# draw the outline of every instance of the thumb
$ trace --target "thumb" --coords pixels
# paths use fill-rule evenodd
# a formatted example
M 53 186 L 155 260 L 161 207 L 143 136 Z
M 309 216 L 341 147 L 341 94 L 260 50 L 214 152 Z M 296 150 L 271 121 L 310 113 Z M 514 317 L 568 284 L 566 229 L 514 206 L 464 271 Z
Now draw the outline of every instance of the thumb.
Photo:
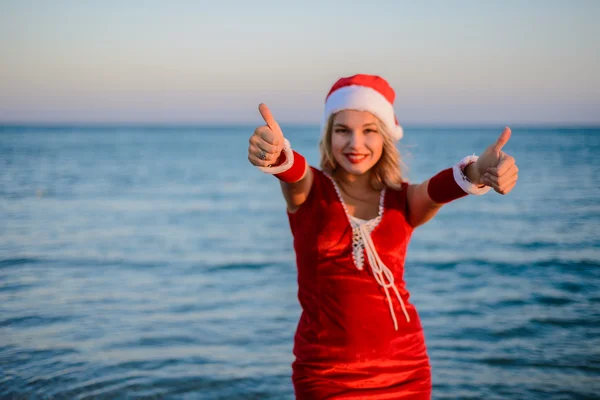
M 275 120 L 266 104 L 262 103 L 260 104 L 259 105 L 259 111 L 264 120 L 266 124 L 271 130 L 274 133 L 279 136 L 283 136 L 281 129 L 277 122 Z
M 497 140 L 491 147 L 495 152 L 499 152 L 506 143 L 507 143 L 511 136 L 511 130 L 509 127 L 505 127 L 504 131 L 500 135 Z

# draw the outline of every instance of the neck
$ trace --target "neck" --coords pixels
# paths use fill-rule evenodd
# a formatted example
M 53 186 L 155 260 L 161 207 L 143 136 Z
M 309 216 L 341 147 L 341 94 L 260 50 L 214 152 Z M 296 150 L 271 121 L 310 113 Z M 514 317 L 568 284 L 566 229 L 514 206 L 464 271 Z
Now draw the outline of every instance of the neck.
M 339 168 L 335 173 L 335 178 L 340 181 L 344 184 L 353 188 L 360 191 L 373 191 L 373 189 L 370 182 L 371 172 L 369 171 L 361 175 L 356 175 L 350 174 L 341 168 Z

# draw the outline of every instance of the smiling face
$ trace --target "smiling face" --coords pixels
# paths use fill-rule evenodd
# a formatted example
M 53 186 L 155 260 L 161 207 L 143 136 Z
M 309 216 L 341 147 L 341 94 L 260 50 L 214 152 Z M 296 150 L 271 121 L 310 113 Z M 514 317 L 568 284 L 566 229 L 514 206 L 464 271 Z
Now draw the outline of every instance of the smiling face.
M 338 166 L 342 167 L 348 174 L 359 176 L 368 172 L 380 159 L 383 151 L 384 139 L 380 130 L 380 124 L 374 115 L 366 111 L 344 110 L 337 113 L 333 119 L 331 138 L 331 146 L 332 154 Z

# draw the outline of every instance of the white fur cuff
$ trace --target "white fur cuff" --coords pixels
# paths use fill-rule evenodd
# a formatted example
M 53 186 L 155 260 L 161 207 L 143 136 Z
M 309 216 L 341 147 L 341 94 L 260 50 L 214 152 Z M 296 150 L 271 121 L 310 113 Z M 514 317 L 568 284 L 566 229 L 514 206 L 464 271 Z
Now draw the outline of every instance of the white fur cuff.
M 453 166 L 453 175 L 456 182 L 465 192 L 474 195 L 482 195 L 488 192 L 492 188 L 489 186 L 485 186 L 480 188 L 475 184 L 469 181 L 467 177 L 464 173 L 464 168 L 471 163 L 476 162 L 479 156 L 473 155 L 464 158 Z
M 290 142 L 286 139 L 284 139 L 284 146 L 283 150 L 286 156 L 286 159 L 284 163 L 278 166 L 274 167 L 256 167 L 265 173 L 270 174 L 277 174 L 282 173 L 288 170 L 292 167 L 294 161 L 294 157 L 293 152 L 291 148 Z

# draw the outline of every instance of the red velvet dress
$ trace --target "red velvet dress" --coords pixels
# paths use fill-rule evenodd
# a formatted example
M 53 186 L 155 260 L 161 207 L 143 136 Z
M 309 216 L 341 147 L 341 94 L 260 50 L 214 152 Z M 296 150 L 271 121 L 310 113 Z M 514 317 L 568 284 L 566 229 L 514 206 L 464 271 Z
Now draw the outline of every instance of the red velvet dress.
M 297 399 L 430 399 L 431 393 L 430 367 L 423 332 L 416 309 L 408 302 L 409 296 L 403 280 L 404 259 L 413 228 L 407 222 L 406 182 L 401 190 L 386 189 L 383 199 L 382 218 L 370 235 L 381 260 L 393 274 L 397 289 L 404 303 L 408 318 L 394 294 L 391 303 L 384 289 L 376 280 L 365 255 L 363 270 L 357 269 L 352 252 L 352 229 L 342 202 L 331 179 L 319 170 L 311 167 L 314 174 L 314 180 L 308 198 L 296 212 L 288 215 L 293 236 L 297 262 L 299 290 L 298 294 L 302 312 L 295 336 L 293 371 L 292 378 Z M 398 331 L 391 316 L 391 306 L 397 318 Z

